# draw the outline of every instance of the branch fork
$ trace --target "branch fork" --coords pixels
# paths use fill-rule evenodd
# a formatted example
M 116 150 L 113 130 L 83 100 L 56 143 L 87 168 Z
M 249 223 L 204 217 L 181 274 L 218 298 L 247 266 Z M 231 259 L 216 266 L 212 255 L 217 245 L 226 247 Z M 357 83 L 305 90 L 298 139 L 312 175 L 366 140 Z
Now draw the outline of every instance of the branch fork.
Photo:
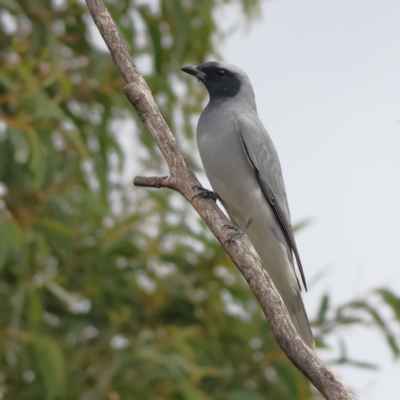
M 154 177 L 136 176 L 133 182 L 135 186 L 146 187 L 150 187 L 159 189 L 160 188 L 167 188 L 174 189 L 174 187 L 173 182 L 171 178 L 167 176 L 159 177 Z

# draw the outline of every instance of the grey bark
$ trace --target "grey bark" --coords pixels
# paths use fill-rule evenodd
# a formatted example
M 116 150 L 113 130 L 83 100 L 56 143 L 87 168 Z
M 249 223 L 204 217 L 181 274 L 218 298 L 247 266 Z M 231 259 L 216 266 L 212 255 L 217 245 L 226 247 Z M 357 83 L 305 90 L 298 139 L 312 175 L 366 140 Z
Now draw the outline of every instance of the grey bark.
M 341 383 L 328 366 L 321 361 L 303 342 L 294 328 L 281 298 L 275 289 L 269 276 L 253 254 L 241 239 L 233 243 L 224 243 L 228 233 L 223 226 L 230 223 L 212 199 L 194 198 L 192 204 L 194 208 L 224 248 L 231 259 L 240 271 L 256 297 L 279 345 L 290 360 L 328 400 L 354 400 L 352 393 Z M 135 109 L 160 149 L 169 167 L 170 177 L 149 177 L 137 176 L 134 180 L 134 185 L 157 188 L 169 188 L 180 192 L 189 202 L 197 192 L 193 187 L 201 186 L 193 172 L 178 143 L 164 120 L 144 79 L 134 64 L 121 36 L 102 0 L 86 0 L 88 8 L 109 50 L 114 61 L 127 83 L 123 91 Z

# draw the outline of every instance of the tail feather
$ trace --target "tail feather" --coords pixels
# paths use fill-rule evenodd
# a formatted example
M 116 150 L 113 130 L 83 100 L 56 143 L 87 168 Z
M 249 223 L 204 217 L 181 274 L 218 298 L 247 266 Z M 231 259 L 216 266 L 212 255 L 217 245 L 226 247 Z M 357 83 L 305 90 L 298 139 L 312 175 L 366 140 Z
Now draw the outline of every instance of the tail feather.
M 313 350 L 315 348 L 315 344 L 314 339 L 305 309 L 301 296 L 300 292 L 298 292 L 298 296 L 292 304 L 287 304 L 285 303 L 292 321 L 297 331 L 305 343 L 309 348 Z M 297 304 L 293 304 L 294 302 Z
M 271 278 L 275 287 L 280 294 L 285 304 L 294 325 L 299 334 L 307 346 L 314 350 L 314 340 L 301 296 L 299 282 L 296 276 L 293 265 L 293 261 L 289 256 L 292 252 L 283 244 L 284 238 L 275 237 L 274 233 L 278 234 L 282 233 L 279 229 L 271 231 L 267 241 L 265 239 L 265 232 L 270 229 L 269 224 L 265 225 L 266 219 L 261 218 L 253 218 L 253 221 L 248 230 L 248 235 Z

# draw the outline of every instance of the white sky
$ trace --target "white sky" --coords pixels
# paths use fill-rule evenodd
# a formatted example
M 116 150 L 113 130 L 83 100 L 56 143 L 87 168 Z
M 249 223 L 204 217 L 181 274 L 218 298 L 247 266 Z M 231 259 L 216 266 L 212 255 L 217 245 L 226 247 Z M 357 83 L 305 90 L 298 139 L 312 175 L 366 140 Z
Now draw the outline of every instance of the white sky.
M 243 30 L 229 37 L 221 49 L 224 60 L 239 66 L 247 72 L 255 89 L 259 115 L 274 141 L 281 159 L 293 222 L 311 217 L 314 223 L 296 236 L 306 275 L 309 280 L 325 267 L 329 268 L 328 275 L 305 295 L 306 306 L 313 316 L 322 292 L 329 291 L 336 305 L 360 295 L 373 288 L 386 285 L 400 294 L 400 270 L 398 253 L 400 233 L 400 0 L 395 0 L 277 0 L 263 3 L 263 16 L 247 33 Z M 379 334 L 369 333 L 360 328 L 341 334 L 349 345 L 349 354 L 355 358 L 379 363 L 383 367 L 377 372 L 347 368 L 336 369 L 343 380 L 357 391 L 359 398 L 369 400 L 398 399 L 399 362 L 395 362 Z M 229 8 L 218 15 L 222 24 L 237 19 L 238 8 Z

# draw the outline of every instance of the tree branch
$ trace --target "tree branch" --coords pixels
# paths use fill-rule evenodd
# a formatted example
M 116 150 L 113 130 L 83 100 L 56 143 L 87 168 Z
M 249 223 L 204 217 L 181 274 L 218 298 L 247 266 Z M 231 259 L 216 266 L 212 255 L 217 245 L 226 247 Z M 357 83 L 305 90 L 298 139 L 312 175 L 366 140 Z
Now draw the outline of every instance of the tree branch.
M 173 182 L 168 176 L 158 177 L 152 177 L 136 176 L 133 182 L 135 186 L 147 187 L 160 188 L 164 187 L 165 188 L 175 189 L 175 186 Z
M 113 60 L 128 84 L 124 89 L 125 94 L 148 129 L 165 158 L 169 167 L 170 177 L 136 177 L 134 181 L 135 185 L 160 188 L 165 187 L 178 191 L 190 201 L 196 193 L 193 188 L 200 185 L 174 136 L 161 115 L 147 84 L 132 61 L 122 38 L 102 0 L 85 0 L 90 12 L 98 28 L 110 51 Z M 292 362 L 328 400 L 354 400 L 353 396 L 326 365 L 307 347 L 297 333 L 290 319 L 281 297 L 274 288 L 271 278 L 242 240 L 238 240 L 233 243 L 227 243 L 224 247 L 229 256 L 243 275 L 257 299 L 279 345 Z M 194 198 L 192 204 L 195 209 L 221 244 L 225 241 L 227 233 L 223 226 L 230 223 L 214 201 L 208 199 Z

